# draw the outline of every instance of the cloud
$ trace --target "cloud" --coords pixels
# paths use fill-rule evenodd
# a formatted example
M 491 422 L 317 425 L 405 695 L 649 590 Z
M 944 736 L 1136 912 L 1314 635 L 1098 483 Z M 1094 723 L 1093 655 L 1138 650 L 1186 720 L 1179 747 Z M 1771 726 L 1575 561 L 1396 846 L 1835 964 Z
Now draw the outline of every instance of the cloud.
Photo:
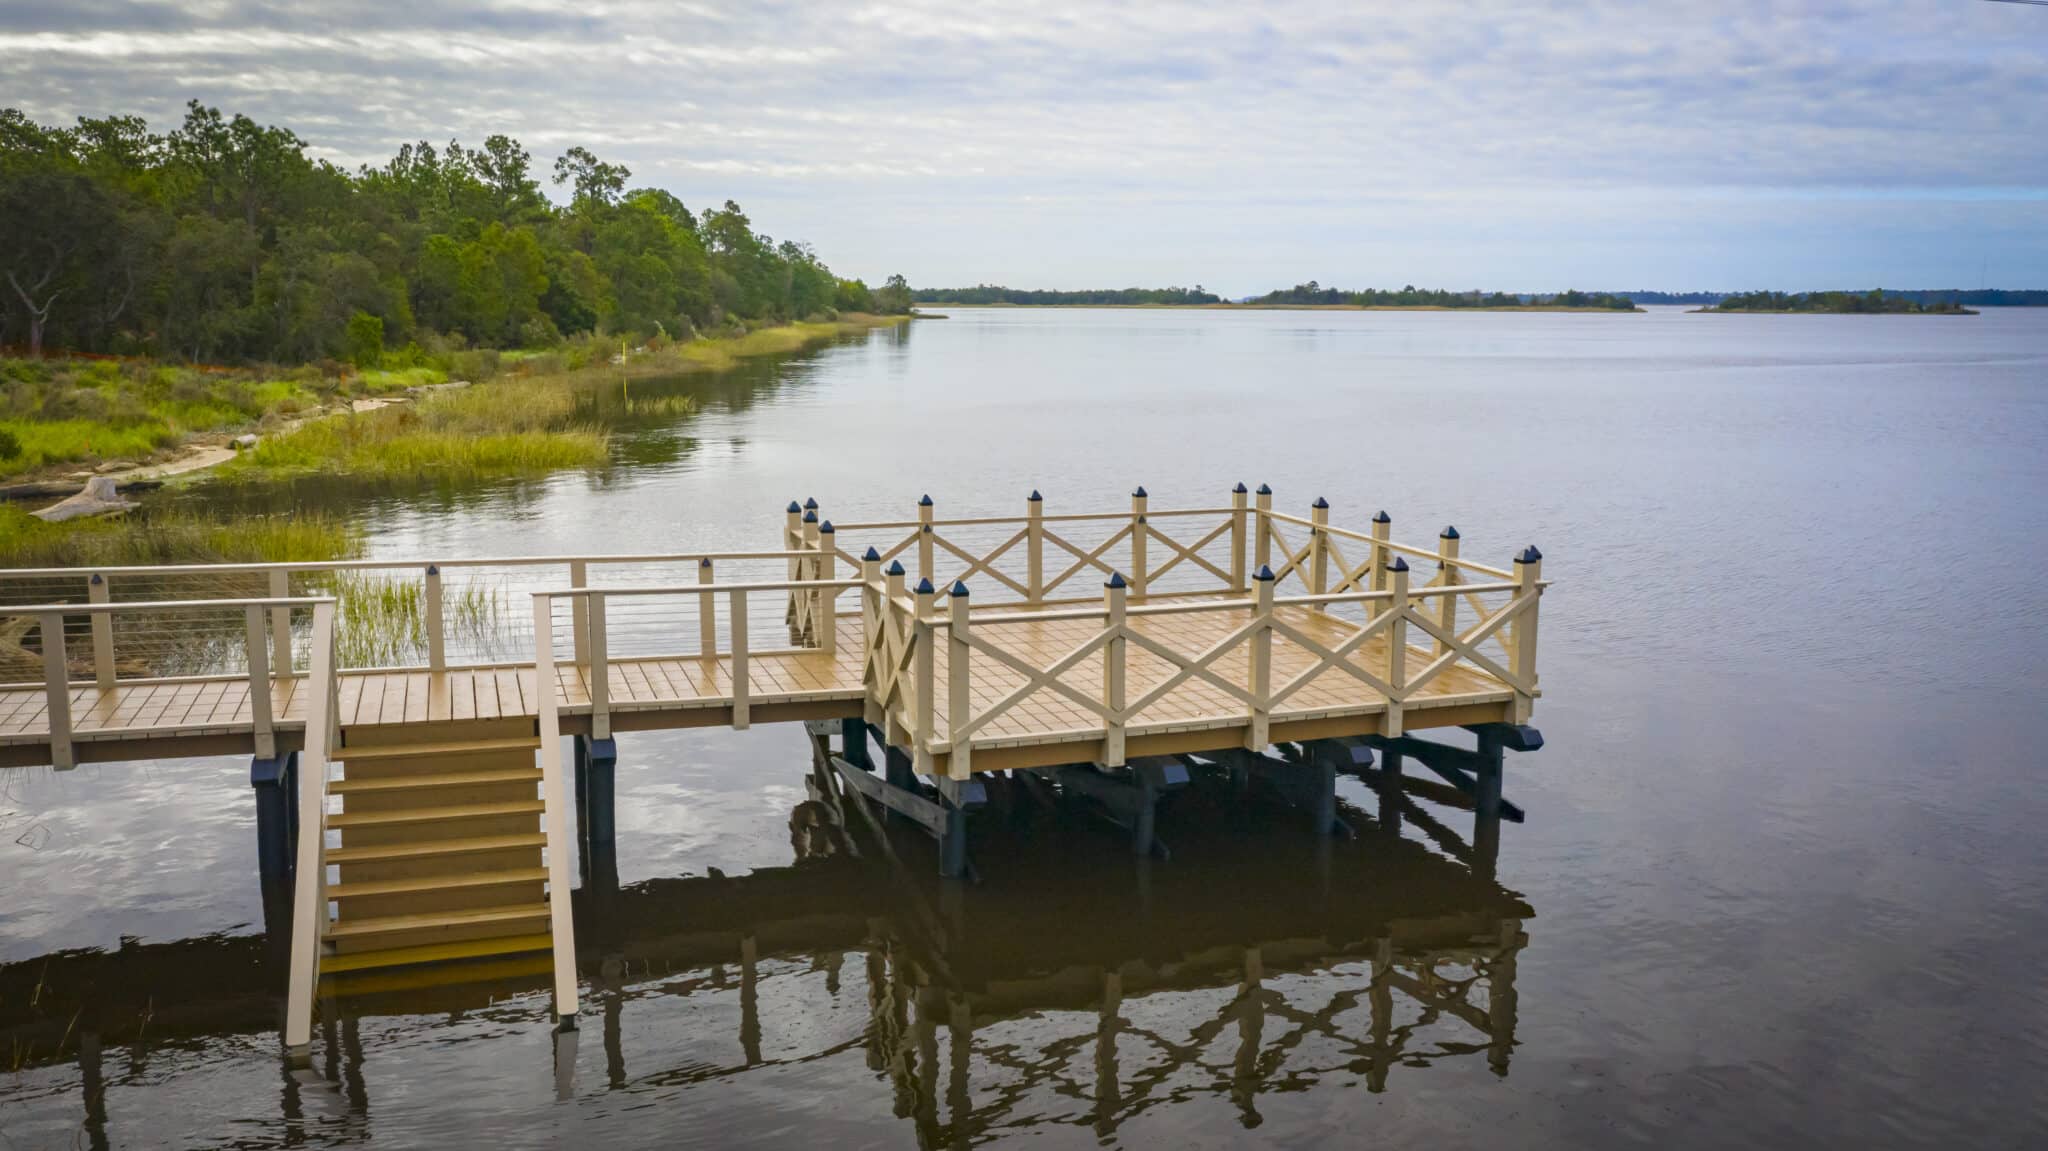
M 1708 198 L 1738 244 L 1741 211 L 1835 197 L 1892 200 L 1876 219 L 1910 222 L 1918 200 L 1976 200 L 2042 251 L 2040 200 L 2048 165 L 2048 10 L 1954 0 L 1841 0 L 1797 6 L 1754 0 L 1700 6 L 1621 3 L 1152 4 L 1113 10 L 1096 4 L 893 0 L 887 3 L 666 4 L 642 0 L 444 4 L 221 2 L 184 5 L 103 1 L 14 5 L 0 40 L 0 74 L 24 111 L 47 120 L 134 110 L 166 125 L 192 97 L 290 126 L 338 162 L 381 162 L 401 141 L 513 133 L 542 155 L 581 143 L 698 203 L 733 196 L 776 206 L 775 232 L 810 236 L 825 253 L 925 266 L 938 279 L 1000 278 L 1039 262 L 987 235 L 1027 214 L 1048 228 L 1069 212 L 1123 241 L 1074 261 L 1074 273 L 1121 282 L 1119 258 L 1143 244 L 1163 206 L 1179 228 L 1210 220 L 1197 258 L 1255 265 L 1258 245 L 1312 220 L 1342 246 L 1382 236 L 1389 218 L 1449 239 L 1473 213 L 1516 219 L 1562 236 L 1596 234 L 1602 218 L 1663 216 L 1659 205 Z M 1512 288 L 1550 243 L 1504 246 L 1492 281 Z M 942 252 L 928 244 L 934 207 L 959 224 Z M 1300 269 L 1330 281 L 1345 269 Z

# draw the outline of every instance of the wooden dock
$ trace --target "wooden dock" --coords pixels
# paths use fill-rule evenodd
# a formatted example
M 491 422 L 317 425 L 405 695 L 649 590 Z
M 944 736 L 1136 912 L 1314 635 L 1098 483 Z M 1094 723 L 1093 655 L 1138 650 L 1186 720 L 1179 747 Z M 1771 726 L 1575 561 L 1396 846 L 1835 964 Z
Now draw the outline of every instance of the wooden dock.
M 1530 546 L 1499 568 L 1464 559 L 1455 528 L 1426 548 L 1394 541 L 1384 512 L 1360 532 L 1333 526 L 1325 500 L 1294 517 L 1239 484 L 1225 506 L 1156 511 L 1141 487 L 1118 512 L 1049 515 L 1034 491 L 1021 516 L 942 519 L 928 496 L 909 520 L 833 525 L 812 505 L 789 504 L 773 551 L 636 556 L 492 557 L 0 572 L 0 625 L 23 641 L 14 663 L 40 664 L 40 680 L 0 685 L 0 767 L 220 754 L 253 755 L 252 778 L 295 779 L 298 827 L 340 832 L 296 837 L 294 983 L 287 1042 L 304 1045 L 314 979 L 324 970 L 543 949 L 556 953 L 558 1010 L 573 1017 L 576 999 L 567 880 L 562 737 L 608 769 L 617 732 L 799 721 L 843 724 L 847 770 L 868 770 L 871 735 L 889 766 L 875 796 L 957 834 L 944 866 L 958 867 L 977 773 L 1088 768 L 1156 788 L 1164 756 L 1260 752 L 1272 745 L 1354 737 L 1386 741 L 1436 727 L 1514 728 L 1527 722 L 1539 690 L 1535 661 L 1542 555 Z

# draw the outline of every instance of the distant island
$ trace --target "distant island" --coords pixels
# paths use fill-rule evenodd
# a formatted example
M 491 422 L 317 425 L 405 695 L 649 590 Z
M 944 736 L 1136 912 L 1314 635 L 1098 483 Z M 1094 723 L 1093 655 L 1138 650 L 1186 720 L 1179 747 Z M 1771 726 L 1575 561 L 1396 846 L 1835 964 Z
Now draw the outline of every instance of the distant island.
M 1731 294 L 1713 306 L 1694 309 L 1700 312 L 1802 314 L 1892 314 L 1977 315 L 1976 311 L 1953 301 L 1925 301 L 1875 289 L 1863 293 L 1834 291 L 1790 294 L 1770 291 Z
M 1396 290 L 1323 288 L 1317 281 L 1231 302 L 1203 287 L 1139 288 L 1079 290 L 1023 290 L 983 284 L 968 288 L 924 288 L 912 290 L 912 299 L 919 304 L 971 306 L 1069 306 L 1249 308 L 1329 308 L 1421 310 L 1638 311 L 1632 299 L 1614 294 L 1573 291 L 1551 294 L 1517 294 L 1500 292 L 1429 290 L 1409 286 Z
M 917 303 L 981 306 L 999 305 L 1016 306 L 1209 306 L 1223 303 L 1223 298 L 1202 288 L 1138 288 L 1079 290 L 1022 290 L 984 284 L 969 288 L 913 289 L 911 298 Z

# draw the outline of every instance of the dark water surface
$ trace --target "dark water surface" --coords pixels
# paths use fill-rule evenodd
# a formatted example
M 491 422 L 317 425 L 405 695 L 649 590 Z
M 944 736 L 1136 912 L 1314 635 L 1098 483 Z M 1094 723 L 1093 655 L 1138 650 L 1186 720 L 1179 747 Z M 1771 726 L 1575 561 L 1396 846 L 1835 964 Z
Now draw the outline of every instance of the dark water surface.
M 1528 810 L 1489 869 L 1463 849 L 1471 816 L 1437 806 L 1393 829 L 1366 787 L 1342 785 L 1358 841 L 1318 847 L 1287 810 L 1235 813 L 1188 792 L 1161 819 L 1175 859 L 1138 869 L 1113 832 L 1079 814 L 976 819 L 980 888 L 942 890 L 926 843 L 795 863 L 789 825 L 809 764 L 800 729 L 631 734 L 619 741 L 619 895 L 579 906 L 587 1010 L 573 1046 L 559 1047 L 533 980 L 367 1003 L 315 1043 L 323 1084 L 295 1083 L 279 1062 L 277 972 L 263 941 L 247 763 L 220 759 L 7 774 L 0 808 L 0 1147 L 374 1145 L 1238 1146 L 1388 1143 L 1433 1146 L 2048 1144 L 2048 856 L 2038 734 L 2048 713 L 2048 310 L 1991 311 L 1977 318 L 959 310 L 953 316 L 703 385 L 701 415 L 633 431 L 607 474 L 359 504 L 379 555 L 773 548 L 782 503 L 814 494 L 838 520 L 902 518 L 927 490 L 943 515 L 1019 514 L 1035 486 L 1052 512 L 1115 509 L 1142 482 L 1158 507 L 1220 504 L 1233 482 L 1270 483 L 1290 513 L 1325 495 L 1345 527 L 1388 509 L 1396 538 L 1424 543 L 1455 522 L 1469 557 L 1499 564 L 1530 541 L 1546 553 L 1540 752 L 1508 759 L 1507 795 Z

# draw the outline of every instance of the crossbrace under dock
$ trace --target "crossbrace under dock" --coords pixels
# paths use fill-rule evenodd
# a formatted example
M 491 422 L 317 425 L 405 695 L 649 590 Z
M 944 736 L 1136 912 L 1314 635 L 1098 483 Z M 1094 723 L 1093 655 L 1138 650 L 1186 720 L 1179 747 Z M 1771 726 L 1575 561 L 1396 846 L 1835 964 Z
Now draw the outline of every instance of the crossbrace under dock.
M 607 826 L 618 732 L 806 721 L 820 758 L 851 791 L 932 831 L 944 876 L 969 871 L 968 815 L 984 800 L 990 773 L 1018 774 L 1098 800 L 1147 854 L 1159 851 L 1155 808 L 1195 764 L 1271 773 L 1334 833 L 1334 774 L 1384 756 L 1383 772 L 1413 758 L 1488 816 L 1520 817 L 1499 793 L 1503 750 L 1532 750 L 1542 555 L 1532 545 L 1499 568 L 1465 558 L 1454 527 L 1426 547 L 1394 541 L 1384 511 L 1362 531 L 1338 527 L 1321 498 L 1302 517 L 1274 510 L 1270 489 L 1235 487 L 1226 506 L 1155 510 L 1142 487 L 1116 512 L 1051 514 L 1033 491 L 1022 515 L 941 519 L 928 495 L 905 521 L 831 524 L 814 501 L 787 506 L 777 549 L 748 552 L 414 559 L 1 571 L 0 658 L 41 679 L 0 686 L 0 767 L 221 754 L 252 755 L 266 882 L 290 885 L 293 926 L 286 1044 L 303 1052 L 321 979 L 366 969 L 525 953 L 553 955 L 557 1014 L 577 1014 L 563 737 L 572 737 L 578 792 Z M 1477 751 L 1412 734 L 1449 726 L 1476 732 Z

